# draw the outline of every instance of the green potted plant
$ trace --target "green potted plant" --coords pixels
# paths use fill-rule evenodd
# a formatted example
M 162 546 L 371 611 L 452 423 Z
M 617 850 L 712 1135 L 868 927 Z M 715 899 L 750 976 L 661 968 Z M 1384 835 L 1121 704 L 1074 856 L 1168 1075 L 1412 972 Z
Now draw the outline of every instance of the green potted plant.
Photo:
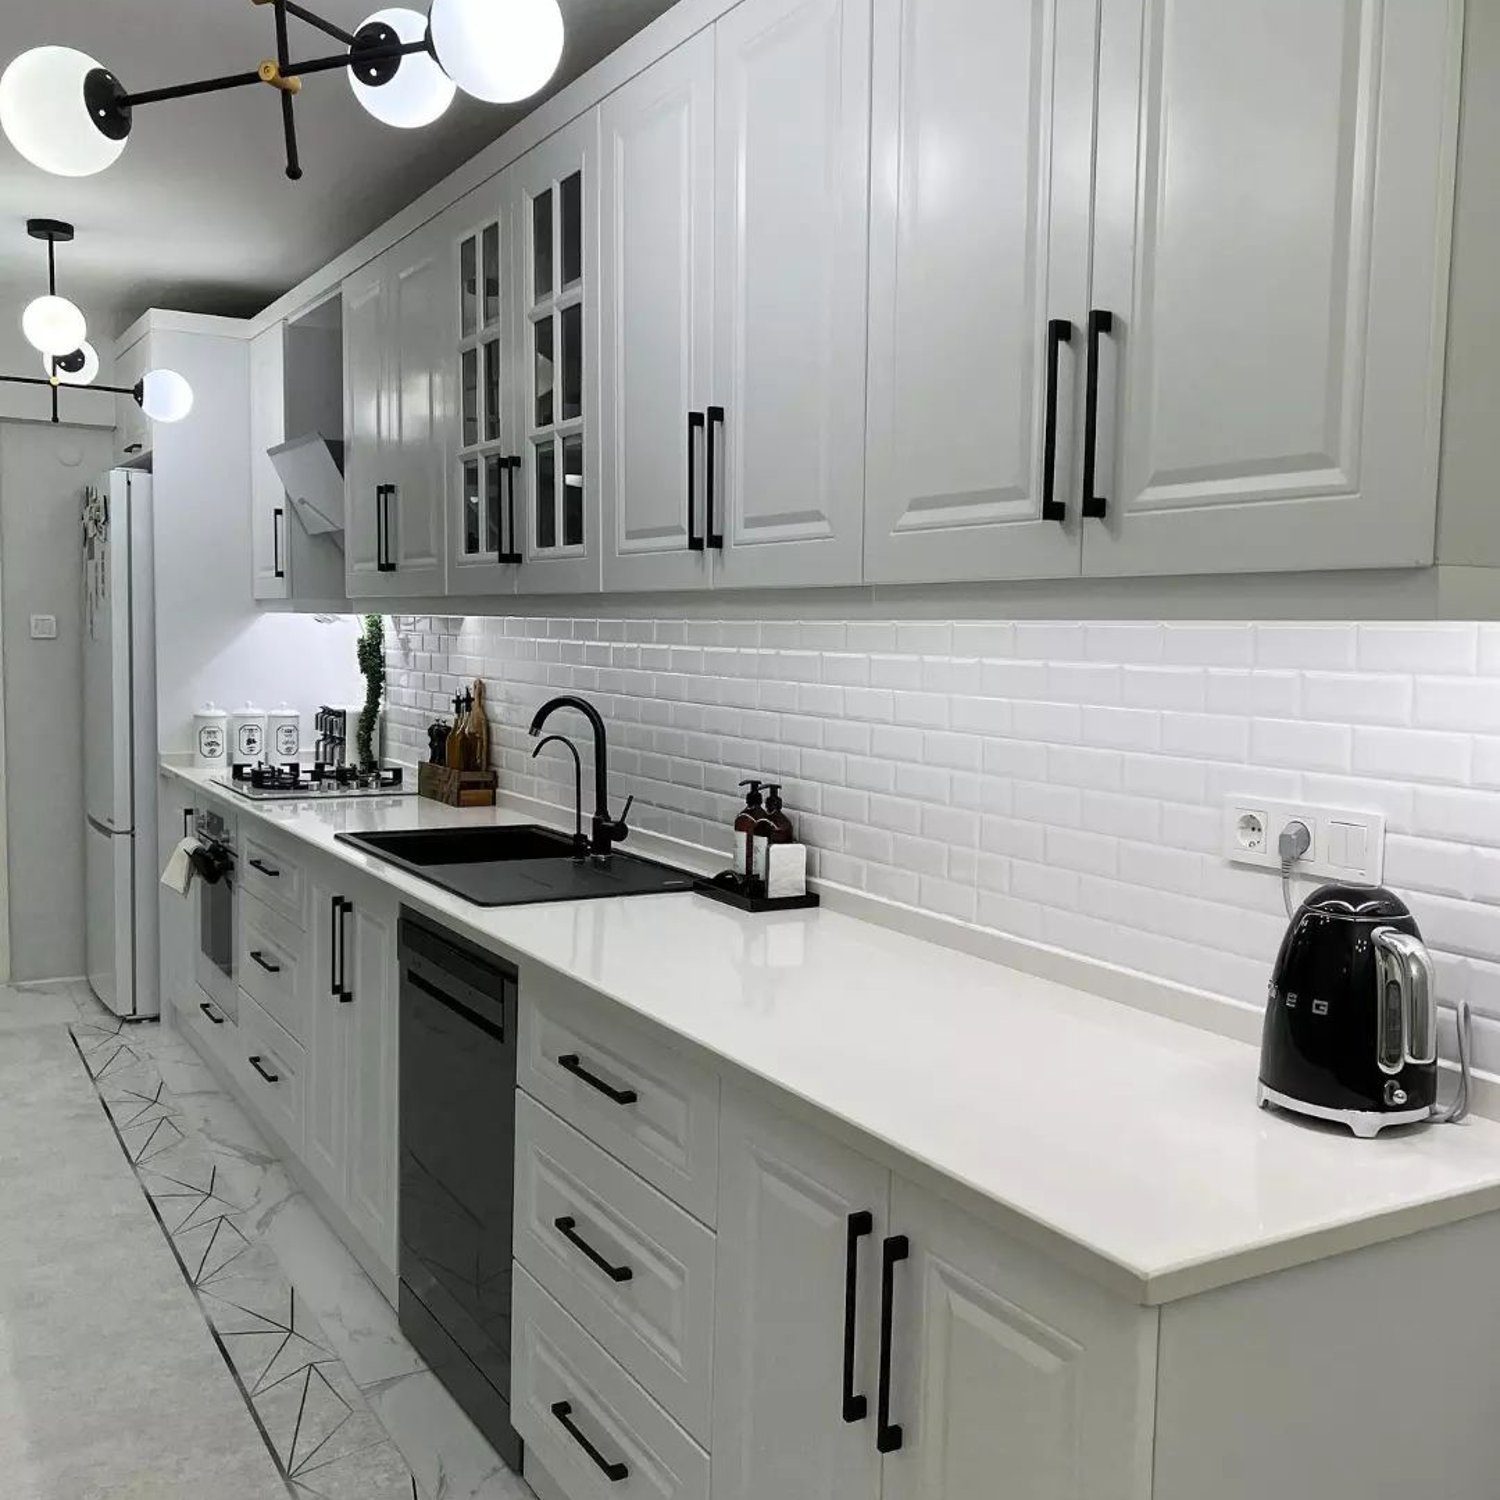
M 364 625 L 357 644 L 357 661 L 366 684 L 365 702 L 358 719 L 356 745 L 360 771 L 368 774 L 379 769 L 376 742 L 376 734 L 385 683 L 384 635 L 383 617 L 372 614 L 364 617 Z

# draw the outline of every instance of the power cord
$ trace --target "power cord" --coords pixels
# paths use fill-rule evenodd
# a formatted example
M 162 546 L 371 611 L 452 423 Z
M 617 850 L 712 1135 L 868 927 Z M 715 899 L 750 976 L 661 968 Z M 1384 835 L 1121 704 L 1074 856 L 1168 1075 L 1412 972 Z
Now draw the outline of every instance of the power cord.
M 1295 914 L 1291 886 L 1291 874 L 1294 864 L 1306 854 L 1311 845 L 1311 834 L 1306 825 L 1300 821 L 1292 821 L 1285 826 L 1280 834 L 1278 844 L 1284 905 L 1289 920 Z

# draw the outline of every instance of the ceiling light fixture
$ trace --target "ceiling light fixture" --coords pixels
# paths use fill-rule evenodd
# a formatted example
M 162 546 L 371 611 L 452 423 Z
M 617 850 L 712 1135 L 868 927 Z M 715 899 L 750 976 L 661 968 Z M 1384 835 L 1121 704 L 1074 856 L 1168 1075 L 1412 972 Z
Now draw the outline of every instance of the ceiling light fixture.
M 58 393 L 61 387 L 85 387 L 113 394 L 132 396 L 152 420 L 167 423 L 179 421 L 189 414 L 194 400 L 190 384 L 178 373 L 168 370 L 151 370 L 133 387 L 93 385 L 101 364 L 96 351 L 86 338 L 86 320 L 76 305 L 56 293 L 55 245 L 73 241 L 75 227 L 63 221 L 40 218 L 26 221 L 29 236 L 46 242 L 48 259 L 48 293 L 31 301 L 22 315 L 22 328 L 28 341 L 41 352 L 44 376 L 0 375 L 0 382 L 51 388 L 51 422 L 60 421 Z
M 280 95 L 287 177 L 302 177 L 294 108 L 304 75 L 346 69 L 356 99 L 371 115 L 389 125 L 410 129 L 434 122 L 446 110 L 458 88 L 485 102 L 514 103 L 537 92 L 554 73 L 562 51 L 564 27 L 558 0 L 432 0 L 429 16 L 401 7 L 379 10 L 352 34 L 292 0 L 252 0 L 273 6 L 276 54 L 251 71 L 143 92 L 129 93 L 114 74 L 86 53 L 62 46 L 40 46 L 17 56 L 0 76 L 0 127 L 20 154 L 40 169 L 59 176 L 88 176 L 103 170 L 119 158 L 132 131 L 134 110 L 143 105 L 260 84 L 273 87 Z M 290 60 L 288 18 L 297 19 L 342 43 L 346 51 L 298 63 Z

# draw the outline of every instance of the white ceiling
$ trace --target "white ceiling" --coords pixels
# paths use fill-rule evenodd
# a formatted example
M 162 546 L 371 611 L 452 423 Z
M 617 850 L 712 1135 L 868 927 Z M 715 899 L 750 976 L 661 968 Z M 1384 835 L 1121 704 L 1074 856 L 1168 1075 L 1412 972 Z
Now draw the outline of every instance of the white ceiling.
M 568 31 L 563 59 L 549 90 L 521 107 L 486 106 L 461 94 L 436 125 L 410 132 L 386 128 L 358 107 L 342 74 L 309 75 L 296 105 L 304 177 L 297 184 L 286 180 L 278 98 L 269 88 L 257 87 L 138 108 L 131 140 L 121 160 L 98 177 L 64 180 L 37 171 L 0 136 L 0 289 L 7 304 L 39 289 L 45 274 L 45 249 L 24 233 L 27 217 L 50 216 L 75 222 L 79 237 L 59 251 L 59 288 L 116 334 L 150 305 L 241 316 L 258 310 L 472 156 L 547 96 L 590 67 L 668 7 L 671 0 L 560 0 Z M 4 0 L 0 5 L 0 67 L 30 46 L 51 42 L 79 47 L 116 73 L 128 90 L 142 90 L 252 69 L 275 51 L 272 9 L 246 0 Z M 312 9 L 352 31 L 382 0 L 303 0 Z M 292 57 L 307 60 L 339 51 L 336 41 L 294 19 L 290 21 Z

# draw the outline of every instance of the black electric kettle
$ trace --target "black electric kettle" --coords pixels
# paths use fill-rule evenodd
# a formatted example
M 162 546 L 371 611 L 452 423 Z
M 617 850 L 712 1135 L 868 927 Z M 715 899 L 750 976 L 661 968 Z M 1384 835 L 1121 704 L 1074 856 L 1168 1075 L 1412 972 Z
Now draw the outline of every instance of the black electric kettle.
M 1452 1110 L 1437 1111 L 1437 1000 L 1432 963 L 1416 922 L 1402 900 L 1382 887 L 1328 884 L 1313 892 L 1296 912 L 1282 942 L 1270 984 L 1263 1029 L 1258 1103 L 1348 1125 L 1356 1136 L 1370 1138 L 1389 1125 L 1460 1117 L 1466 1107 L 1467 1087 Z M 1461 1013 L 1459 1031 L 1467 1082 L 1466 1016 Z

